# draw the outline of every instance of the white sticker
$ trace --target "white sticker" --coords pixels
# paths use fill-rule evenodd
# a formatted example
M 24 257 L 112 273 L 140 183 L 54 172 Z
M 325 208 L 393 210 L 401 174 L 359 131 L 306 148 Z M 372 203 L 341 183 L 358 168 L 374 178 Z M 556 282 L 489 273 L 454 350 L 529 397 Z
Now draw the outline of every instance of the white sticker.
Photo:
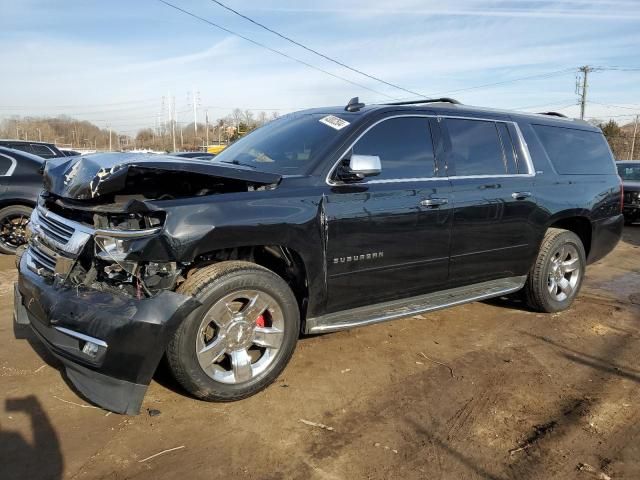
M 319 120 L 320 122 L 333 128 L 337 130 L 340 130 L 348 126 L 350 123 L 340 118 L 333 115 L 329 115 Z

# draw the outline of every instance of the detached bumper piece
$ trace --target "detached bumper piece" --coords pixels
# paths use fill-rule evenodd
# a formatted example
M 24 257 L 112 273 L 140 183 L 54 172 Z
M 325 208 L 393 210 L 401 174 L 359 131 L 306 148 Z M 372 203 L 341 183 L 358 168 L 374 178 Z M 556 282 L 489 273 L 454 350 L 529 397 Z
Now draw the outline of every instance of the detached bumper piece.
M 54 286 L 52 281 L 38 275 L 26 267 L 26 255 L 21 259 L 19 279 L 15 289 L 14 320 L 18 325 L 28 324 L 53 354 L 64 364 L 69 380 L 87 399 L 104 408 L 119 413 L 133 415 L 138 413 L 147 388 L 172 334 L 180 323 L 199 303 L 192 298 L 169 291 L 165 291 L 152 298 L 136 299 L 111 293 L 66 286 Z

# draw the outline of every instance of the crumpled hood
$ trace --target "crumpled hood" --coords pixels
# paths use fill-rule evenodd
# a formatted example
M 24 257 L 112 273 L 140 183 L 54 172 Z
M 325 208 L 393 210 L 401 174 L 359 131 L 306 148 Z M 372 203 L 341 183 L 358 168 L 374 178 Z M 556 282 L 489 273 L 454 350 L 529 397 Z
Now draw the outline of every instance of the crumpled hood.
M 186 159 L 165 155 L 130 153 L 104 153 L 90 155 L 48 160 L 44 171 L 44 189 L 56 195 L 69 199 L 82 200 L 93 199 L 104 195 L 117 193 L 125 188 L 129 176 L 134 173 L 148 172 L 171 175 L 176 173 L 243 181 L 258 185 L 277 184 L 281 178 L 279 174 L 255 171 L 250 168 L 206 160 L 198 160 Z
M 640 191 L 640 181 L 633 181 L 623 180 L 623 187 L 625 191 Z

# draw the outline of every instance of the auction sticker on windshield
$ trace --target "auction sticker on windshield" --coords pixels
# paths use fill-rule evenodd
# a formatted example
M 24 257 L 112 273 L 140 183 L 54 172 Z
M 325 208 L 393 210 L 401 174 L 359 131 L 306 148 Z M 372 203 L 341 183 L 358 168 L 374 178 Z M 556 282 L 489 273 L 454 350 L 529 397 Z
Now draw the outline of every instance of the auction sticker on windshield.
M 340 130 L 344 128 L 349 125 L 349 122 L 333 115 L 329 115 L 324 117 L 319 120 L 320 122 L 333 128 L 337 130 Z

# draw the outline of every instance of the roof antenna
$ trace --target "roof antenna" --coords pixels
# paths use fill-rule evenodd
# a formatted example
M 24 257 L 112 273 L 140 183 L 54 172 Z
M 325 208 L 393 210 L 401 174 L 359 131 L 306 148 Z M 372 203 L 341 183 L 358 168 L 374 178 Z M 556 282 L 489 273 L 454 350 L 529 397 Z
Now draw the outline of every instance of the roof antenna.
M 356 112 L 358 111 L 365 106 L 365 104 L 359 102 L 359 97 L 353 97 L 348 103 L 346 107 L 345 108 L 346 111 L 351 112 Z

